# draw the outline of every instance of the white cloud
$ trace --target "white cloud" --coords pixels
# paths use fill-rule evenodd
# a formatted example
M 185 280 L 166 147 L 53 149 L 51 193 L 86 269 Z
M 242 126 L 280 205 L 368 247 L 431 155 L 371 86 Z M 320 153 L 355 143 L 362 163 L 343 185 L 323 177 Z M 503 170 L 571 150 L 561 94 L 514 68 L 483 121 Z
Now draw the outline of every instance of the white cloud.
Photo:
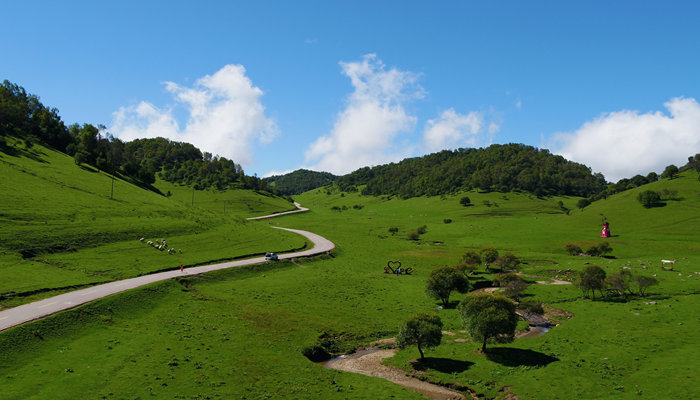
M 288 170 L 279 171 L 275 170 L 272 170 L 262 175 L 262 178 L 267 178 L 273 176 L 280 176 L 288 174 L 295 171 L 296 170 Z
M 437 119 L 427 121 L 424 133 L 424 142 L 428 151 L 436 151 L 444 149 L 453 149 L 459 147 L 475 147 L 479 138 L 484 120 L 483 115 L 479 112 L 470 112 L 467 114 L 458 114 L 452 107 L 442 113 Z M 493 123 L 489 127 L 489 132 L 497 130 L 498 126 Z
M 227 65 L 212 75 L 207 75 L 197 80 L 193 87 L 184 87 L 172 82 L 165 82 L 166 90 L 173 95 L 175 100 L 186 108 L 189 116 L 183 129 L 179 128 L 172 107 L 161 109 L 148 102 L 143 101 L 136 106 L 122 107 L 113 114 L 113 123 L 109 130 L 122 140 L 132 140 L 138 138 L 164 137 L 172 140 L 188 142 L 203 150 L 229 158 L 243 166 L 250 165 L 253 161 L 251 143 L 256 139 L 262 142 L 269 142 L 279 133 L 276 123 L 265 116 L 264 108 L 260 101 L 263 92 L 252 84 L 251 80 L 245 75 L 245 68 L 240 65 Z
M 622 178 L 629 178 L 637 174 L 645 175 L 651 171 L 660 172 L 669 164 L 683 165 L 688 157 L 700 151 L 700 106 L 694 98 L 674 98 L 664 104 L 669 116 L 659 111 L 641 114 L 637 111 L 626 110 L 604 114 L 592 121 L 586 122 L 574 133 L 558 133 L 553 136 L 554 145 L 550 145 L 554 152 L 572 160 L 586 164 L 596 172 L 602 172 L 608 181 L 614 182 Z
M 311 144 L 305 154 L 306 162 L 315 164 L 310 169 L 326 171 L 336 174 L 345 174 L 361 167 L 396 161 L 408 156 L 409 151 L 403 147 L 395 145 L 395 141 L 400 133 L 408 132 L 415 126 L 417 118 L 409 114 L 402 106 L 409 100 L 424 97 L 424 90 L 416 83 L 419 75 L 406 71 L 400 71 L 394 68 L 389 69 L 373 54 L 363 56 L 362 62 L 340 62 L 343 74 L 350 78 L 354 90 L 348 99 L 346 108 L 338 114 L 335 124 L 330 133 L 319 138 Z

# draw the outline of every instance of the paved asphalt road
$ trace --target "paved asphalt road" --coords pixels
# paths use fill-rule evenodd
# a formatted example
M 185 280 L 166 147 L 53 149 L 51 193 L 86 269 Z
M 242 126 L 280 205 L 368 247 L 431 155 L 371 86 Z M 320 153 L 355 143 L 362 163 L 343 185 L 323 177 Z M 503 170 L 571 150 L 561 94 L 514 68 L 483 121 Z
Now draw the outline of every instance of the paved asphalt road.
M 59 295 L 53 297 L 16 307 L 0 312 L 0 331 L 30 321 L 44 317 L 60 311 L 67 310 L 100 298 L 152 283 L 180 276 L 199 274 L 221 269 L 265 263 L 264 257 L 255 258 L 217 264 L 186 268 L 183 272 L 176 270 L 146 275 L 99 285 Z M 316 234 L 302 230 L 274 227 L 303 235 L 315 244 L 312 249 L 293 253 L 279 254 L 279 259 L 286 259 L 318 255 L 331 251 L 336 246 L 332 242 Z M 263 219 L 288 213 L 279 213 L 271 216 L 255 217 L 255 219 Z M 307 211 L 296 205 L 301 209 L 289 213 Z

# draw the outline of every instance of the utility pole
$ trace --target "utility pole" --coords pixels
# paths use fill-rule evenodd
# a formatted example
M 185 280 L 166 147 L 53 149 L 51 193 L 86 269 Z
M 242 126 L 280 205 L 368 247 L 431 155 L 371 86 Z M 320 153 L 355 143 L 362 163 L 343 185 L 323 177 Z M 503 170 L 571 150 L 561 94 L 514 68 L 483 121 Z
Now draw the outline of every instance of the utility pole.
M 195 190 L 193 186 L 192 198 L 192 202 L 191 204 L 193 207 L 194 201 L 194 192 Z

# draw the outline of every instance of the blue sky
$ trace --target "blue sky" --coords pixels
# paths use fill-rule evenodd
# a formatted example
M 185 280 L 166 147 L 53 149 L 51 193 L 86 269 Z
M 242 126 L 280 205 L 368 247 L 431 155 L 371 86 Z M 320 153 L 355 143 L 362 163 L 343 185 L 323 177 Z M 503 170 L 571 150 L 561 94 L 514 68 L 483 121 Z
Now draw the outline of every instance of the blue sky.
M 375 165 L 445 149 L 515 142 L 541 147 L 587 165 L 613 181 L 639 173 L 660 172 L 668 164 L 684 165 L 688 156 L 700 152 L 700 51 L 700 7 L 697 2 L 593 1 L 488 1 L 235 1 L 7 2 L 2 6 L 4 17 L 0 29 L 0 79 L 7 79 L 40 96 L 44 104 L 58 108 L 64 122 L 103 124 L 119 138 L 162 136 L 189 143 L 242 164 L 247 173 L 261 176 L 303 167 L 343 174 L 365 165 Z

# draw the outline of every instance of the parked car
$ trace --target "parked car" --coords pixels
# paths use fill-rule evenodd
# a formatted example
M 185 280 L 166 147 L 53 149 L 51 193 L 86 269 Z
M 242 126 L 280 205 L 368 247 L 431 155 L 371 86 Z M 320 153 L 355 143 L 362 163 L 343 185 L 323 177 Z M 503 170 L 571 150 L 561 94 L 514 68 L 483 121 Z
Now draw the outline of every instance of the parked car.
M 278 261 L 279 258 L 278 257 L 275 253 L 271 253 L 269 252 L 265 254 L 265 260 L 268 261 Z

